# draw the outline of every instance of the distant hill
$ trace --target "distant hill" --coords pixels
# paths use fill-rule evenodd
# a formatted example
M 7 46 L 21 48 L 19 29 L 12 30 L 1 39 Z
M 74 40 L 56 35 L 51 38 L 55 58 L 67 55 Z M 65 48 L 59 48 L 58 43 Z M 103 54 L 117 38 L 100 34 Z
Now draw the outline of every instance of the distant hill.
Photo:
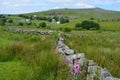
M 96 8 L 80 9 L 71 9 L 66 8 L 62 9 L 54 9 L 45 11 L 37 12 L 23 14 L 11 15 L 0 15 L 2 17 L 6 17 L 7 21 L 6 24 L 5 22 L 6 26 L 18 26 L 20 22 L 24 22 L 24 26 L 29 26 L 27 21 L 26 20 L 27 18 L 31 19 L 31 21 L 30 21 L 32 25 L 31 26 L 31 27 L 35 26 L 35 27 L 39 25 L 41 22 L 45 22 L 48 24 L 46 25 L 51 25 L 49 21 L 50 17 L 58 16 L 60 17 L 64 16 L 62 17 L 69 19 L 69 23 L 59 24 L 61 25 L 56 24 L 52 25 L 52 28 L 56 28 L 67 27 L 74 28 L 77 23 L 80 23 L 85 20 L 92 20 L 100 24 L 101 28 L 101 29 L 106 30 L 120 30 L 120 11 L 104 10 L 106 9 Z M 13 20 L 13 23 L 12 24 L 8 22 L 8 20 Z M 46 21 L 44 18 L 48 17 Z M 38 19 L 42 17 L 44 19 Z M 35 17 L 36 15 L 36 19 Z
M 99 19 L 97 18 L 103 19 L 107 19 L 120 18 L 120 11 L 117 11 L 107 10 L 99 8 L 95 8 L 81 9 L 71 9 L 66 8 L 62 9 L 54 9 L 46 11 L 39 12 L 29 13 L 24 15 L 33 15 L 42 16 L 40 15 L 49 16 L 55 16 L 53 15 L 61 16 L 65 16 L 73 18 L 78 18 L 84 19 L 88 18 L 86 19 L 90 18 L 94 18 Z

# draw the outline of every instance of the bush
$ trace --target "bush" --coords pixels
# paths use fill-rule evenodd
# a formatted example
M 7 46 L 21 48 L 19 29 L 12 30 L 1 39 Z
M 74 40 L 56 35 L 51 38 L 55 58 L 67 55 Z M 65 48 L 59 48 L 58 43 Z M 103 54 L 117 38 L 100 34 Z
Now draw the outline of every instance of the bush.
M 32 22 L 27 22 L 26 25 L 31 26 L 32 24 Z
M 99 24 L 92 21 L 84 21 L 80 24 L 81 23 L 77 23 L 75 27 L 77 28 L 81 27 L 81 28 L 89 30 L 92 29 L 99 30 L 100 29 L 100 25 Z
M 0 25 L 3 26 L 5 25 L 6 20 L 4 19 L 0 19 Z
M 75 28 L 79 28 L 81 25 L 82 24 L 78 23 L 75 25 Z
M 23 26 L 23 22 L 19 22 L 18 24 L 19 26 Z
M 60 21 L 61 24 L 65 23 L 69 23 L 69 19 L 61 18 Z
M 8 23 L 13 23 L 13 21 L 14 20 L 10 19 L 9 18 Z
M 75 30 L 82 30 L 81 24 L 79 23 L 78 22 L 75 26 Z
M 63 27 L 63 32 L 71 32 L 73 30 L 71 28 L 65 27 L 64 29 Z
M 44 22 L 43 22 L 39 24 L 40 27 L 45 28 L 46 27 L 46 23 Z

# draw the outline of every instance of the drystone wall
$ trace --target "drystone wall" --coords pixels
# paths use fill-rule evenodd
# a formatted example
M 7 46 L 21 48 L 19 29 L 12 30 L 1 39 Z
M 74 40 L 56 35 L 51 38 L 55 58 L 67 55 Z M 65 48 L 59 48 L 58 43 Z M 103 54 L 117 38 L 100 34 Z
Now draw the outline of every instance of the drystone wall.
M 52 33 L 52 31 L 45 31 L 33 30 L 25 30 L 21 28 L 9 28 L 6 30 L 13 32 L 17 32 L 25 34 L 32 34 L 45 35 L 51 35 Z
M 99 66 L 96 66 L 93 60 L 89 60 L 85 58 L 85 54 L 83 53 L 75 53 L 75 51 L 74 50 L 69 48 L 64 42 L 63 38 L 61 37 L 60 37 L 57 44 L 57 49 L 60 55 L 63 56 L 64 59 L 67 60 L 68 63 L 67 63 L 70 68 L 74 67 L 73 66 L 73 59 L 76 59 L 77 57 L 79 65 L 82 67 L 81 70 L 80 76 L 83 72 L 84 78 L 86 80 L 120 80 L 119 78 L 114 78 L 106 68 L 103 68 Z M 82 70 L 83 69 L 85 70 Z

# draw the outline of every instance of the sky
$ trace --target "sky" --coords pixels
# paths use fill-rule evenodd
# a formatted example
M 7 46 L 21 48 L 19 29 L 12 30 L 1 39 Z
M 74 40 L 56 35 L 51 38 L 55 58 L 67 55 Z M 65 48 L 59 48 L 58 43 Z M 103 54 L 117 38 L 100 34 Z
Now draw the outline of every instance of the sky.
M 0 14 L 15 14 L 28 13 L 33 12 L 44 11 L 52 9 L 67 8 L 78 8 L 76 9 L 80 8 L 78 9 L 85 8 L 93 8 L 97 7 L 110 10 L 120 11 L 120 0 L 0 0 Z

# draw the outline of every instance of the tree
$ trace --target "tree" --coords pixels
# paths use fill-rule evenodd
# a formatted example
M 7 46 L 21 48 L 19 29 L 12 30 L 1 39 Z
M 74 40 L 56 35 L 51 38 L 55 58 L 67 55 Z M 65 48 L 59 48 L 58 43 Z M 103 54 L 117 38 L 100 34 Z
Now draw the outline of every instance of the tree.
M 7 20 L 7 19 L 4 15 L 0 15 L 0 25 L 3 26 L 4 26 Z
M 19 26 L 23 26 L 23 22 L 19 22 L 18 24 Z
M 4 15 L 0 15 L 0 18 L 5 18 L 5 16 Z
M 52 22 L 52 18 L 48 17 L 50 18 L 46 19 L 50 22 Z
M 10 19 L 9 18 L 8 23 L 13 23 L 13 21 L 14 20 Z
M 79 23 L 78 22 L 75 26 L 75 30 L 82 30 L 81 24 Z
M 93 16 L 91 19 L 90 17 L 90 20 L 94 20 Z
M 31 26 L 32 24 L 32 22 L 27 22 L 26 25 Z
M 44 22 L 40 23 L 39 26 L 43 28 L 46 27 L 46 23 Z
M 61 24 L 65 23 L 69 23 L 69 19 L 61 18 L 60 21 Z
M 63 31 L 66 32 L 71 32 L 73 30 L 71 28 L 67 27 L 63 28 Z
M 60 19 L 56 16 L 55 16 L 52 18 L 56 20 L 54 21 L 58 21 Z
M 81 27 L 81 24 L 79 23 L 78 22 L 75 26 L 75 28 L 77 28 Z
M 2 19 L 0 19 L 0 25 L 3 26 L 5 25 L 5 21 Z
M 92 21 L 86 21 L 86 20 L 81 23 L 82 24 L 78 23 L 76 25 L 76 27 L 81 27 L 81 28 L 89 30 L 90 29 L 94 29 L 99 30 L 100 29 L 100 25 L 99 24 Z

